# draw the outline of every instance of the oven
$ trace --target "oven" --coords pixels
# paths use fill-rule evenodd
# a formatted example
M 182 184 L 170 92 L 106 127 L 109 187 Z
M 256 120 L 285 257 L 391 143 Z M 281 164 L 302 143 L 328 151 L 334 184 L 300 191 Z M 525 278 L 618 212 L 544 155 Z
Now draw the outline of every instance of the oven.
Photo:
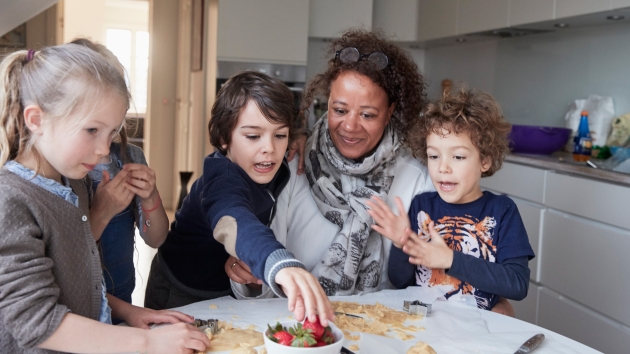
M 216 88 L 217 92 L 226 81 L 233 75 L 243 71 L 256 71 L 261 72 L 278 79 L 284 82 L 294 94 L 294 103 L 296 111 L 299 111 L 299 107 L 306 80 L 306 66 L 262 63 L 253 63 L 235 62 L 219 61 L 217 68 L 217 79 Z

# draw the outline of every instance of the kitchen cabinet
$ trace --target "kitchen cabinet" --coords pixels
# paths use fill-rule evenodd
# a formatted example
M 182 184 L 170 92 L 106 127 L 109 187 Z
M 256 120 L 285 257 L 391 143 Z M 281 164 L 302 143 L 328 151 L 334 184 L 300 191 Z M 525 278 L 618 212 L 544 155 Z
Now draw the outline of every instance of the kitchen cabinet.
M 558 19 L 562 18 L 587 14 L 592 13 L 610 10 L 611 8 L 611 0 L 599 0 L 595 1 L 591 0 L 555 0 L 556 11 L 554 17 Z
M 308 30 L 308 36 L 315 38 L 337 38 L 341 36 L 342 32 L 352 27 L 359 27 L 368 30 L 372 30 L 373 12 L 373 0 L 311 0 L 309 9 Z M 288 29 L 293 27 L 284 27 Z
M 257 1 L 241 0 L 220 0 L 218 8 L 217 59 L 221 61 L 254 62 L 300 65 L 306 65 L 307 55 L 309 20 L 309 0 L 261 0 Z
M 509 0 L 458 0 L 457 17 L 457 34 L 462 34 L 480 32 L 509 26 L 508 20 L 509 16 Z
M 627 7 L 630 7 L 630 0 L 612 0 L 612 4 L 611 7 L 613 10 Z
M 519 319 L 533 324 L 537 324 L 538 301 L 539 291 L 539 286 L 535 284 L 530 282 L 528 293 L 527 297 L 521 301 L 510 300 L 515 312 L 515 317 Z
M 630 230 L 630 214 L 627 207 L 630 196 L 630 188 L 594 180 L 549 172 L 547 176 L 546 187 L 545 204 L 550 207 L 583 217 Z
M 630 308 L 627 295 L 630 282 L 630 259 L 627 255 L 627 251 L 630 247 L 630 231 L 564 213 L 550 208 L 544 218 L 541 265 L 541 283 L 548 287 L 613 319 L 630 327 Z
M 545 184 L 545 175 L 547 171 L 512 163 L 504 162 L 503 167 L 492 176 L 481 179 L 480 183 L 482 187 L 494 190 L 512 196 L 514 196 L 541 204 L 544 204 Z
M 630 198 L 630 187 L 542 168 L 505 161 L 503 168 L 493 176 L 480 180 L 484 189 L 506 194 L 515 201 L 537 257 L 529 264 L 531 272 L 529 294 L 522 302 L 512 301 L 517 317 L 557 332 L 607 353 L 624 353 L 630 342 L 630 309 L 627 305 L 627 295 L 630 291 L 630 258 L 626 255 L 630 246 L 630 219 L 627 215 L 627 202 Z
M 419 7 L 418 36 L 419 41 L 448 37 L 457 35 L 457 0 L 442 0 L 438 1 L 432 0 L 419 0 Z
M 418 24 L 422 21 L 419 17 L 420 13 L 420 1 L 398 0 L 374 0 L 373 21 L 373 28 L 382 30 L 387 34 L 393 36 L 396 41 L 410 42 L 419 41 Z
M 607 354 L 626 354 L 630 345 L 630 328 L 614 322 L 607 318 L 547 288 L 541 288 L 539 292 L 538 313 L 538 325 L 573 339 Z M 607 289 L 599 289 L 602 294 L 600 301 L 606 301 Z M 583 286 L 588 287 L 589 283 Z
M 509 9 L 509 26 L 516 26 L 545 21 L 554 19 L 554 0 L 510 0 Z
M 530 275 L 530 279 L 539 283 L 540 279 L 539 265 L 541 258 L 542 249 L 541 245 L 543 236 L 542 228 L 543 222 L 547 209 L 545 206 L 527 201 L 511 196 L 510 198 L 514 201 L 518 209 L 529 239 L 530 244 L 535 253 L 536 257 L 529 261 Z

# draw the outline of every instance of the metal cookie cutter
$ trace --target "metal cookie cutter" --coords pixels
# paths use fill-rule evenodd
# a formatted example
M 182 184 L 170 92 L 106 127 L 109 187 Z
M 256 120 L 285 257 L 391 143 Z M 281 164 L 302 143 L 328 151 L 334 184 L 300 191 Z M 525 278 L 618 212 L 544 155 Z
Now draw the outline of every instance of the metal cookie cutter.
M 195 319 L 193 325 L 203 332 L 207 329 L 213 334 L 217 334 L 219 331 L 218 319 L 211 319 L 205 320 L 199 319 Z
M 424 303 L 420 301 L 416 300 L 412 301 L 404 301 L 403 308 L 403 310 L 411 315 L 419 315 L 426 316 L 430 314 L 431 312 L 431 304 Z

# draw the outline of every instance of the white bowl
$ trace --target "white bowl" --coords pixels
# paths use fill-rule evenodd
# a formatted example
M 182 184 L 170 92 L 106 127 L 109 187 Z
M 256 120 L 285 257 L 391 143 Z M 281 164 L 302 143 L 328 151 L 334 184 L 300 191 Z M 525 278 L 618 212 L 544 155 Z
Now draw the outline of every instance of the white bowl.
M 344 335 L 342 331 L 337 327 L 333 323 L 329 322 L 332 332 L 335 341 L 332 344 L 320 347 L 294 347 L 281 345 L 269 339 L 267 336 L 268 328 L 264 334 L 264 340 L 266 349 L 268 354 L 339 354 L 343 345 Z M 295 326 L 299 321 L 286 321 L 284 322 L 280 322 L 283 327 L 287 328 Z M 271 327 L 275 327 L 275 323 L 270 323 Z

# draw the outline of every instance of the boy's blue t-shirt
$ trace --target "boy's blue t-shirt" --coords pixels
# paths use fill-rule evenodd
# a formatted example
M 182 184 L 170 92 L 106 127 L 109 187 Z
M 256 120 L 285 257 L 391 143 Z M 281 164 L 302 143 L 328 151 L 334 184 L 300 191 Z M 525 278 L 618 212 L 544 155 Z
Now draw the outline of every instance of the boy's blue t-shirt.
M 481 198 L 469 203 L 461 204 L 451 204 L 444 201 L 437 192 L 424 193 L 415 197 L 412 202 L 408 213 L 412 229 L 423 238 L 430 240 L 429 223 L 433 221 L 437 232 L 443 237 L 449 247 L 457 252 L 493 263 L 503 263 L 507 260 L 526 256 L 528 260 L 534 257 L 534 253 L 529 242 L 526 231 L 515 203 L 508 197 L 485 191 Z M 418 265 L 415 270 L 415 282 L 417 286 L 436 287 L 444 287 L 444 299 L 459 293 L 474 295 L 480 308 L 490 309 L 498 300 L 498 295 L 476 288 L 473 281 L 466 282 L 449 275 L 449 270 L 437 269 L 430 269 Z M 454 263 L 473 259 L 455 255 Z

